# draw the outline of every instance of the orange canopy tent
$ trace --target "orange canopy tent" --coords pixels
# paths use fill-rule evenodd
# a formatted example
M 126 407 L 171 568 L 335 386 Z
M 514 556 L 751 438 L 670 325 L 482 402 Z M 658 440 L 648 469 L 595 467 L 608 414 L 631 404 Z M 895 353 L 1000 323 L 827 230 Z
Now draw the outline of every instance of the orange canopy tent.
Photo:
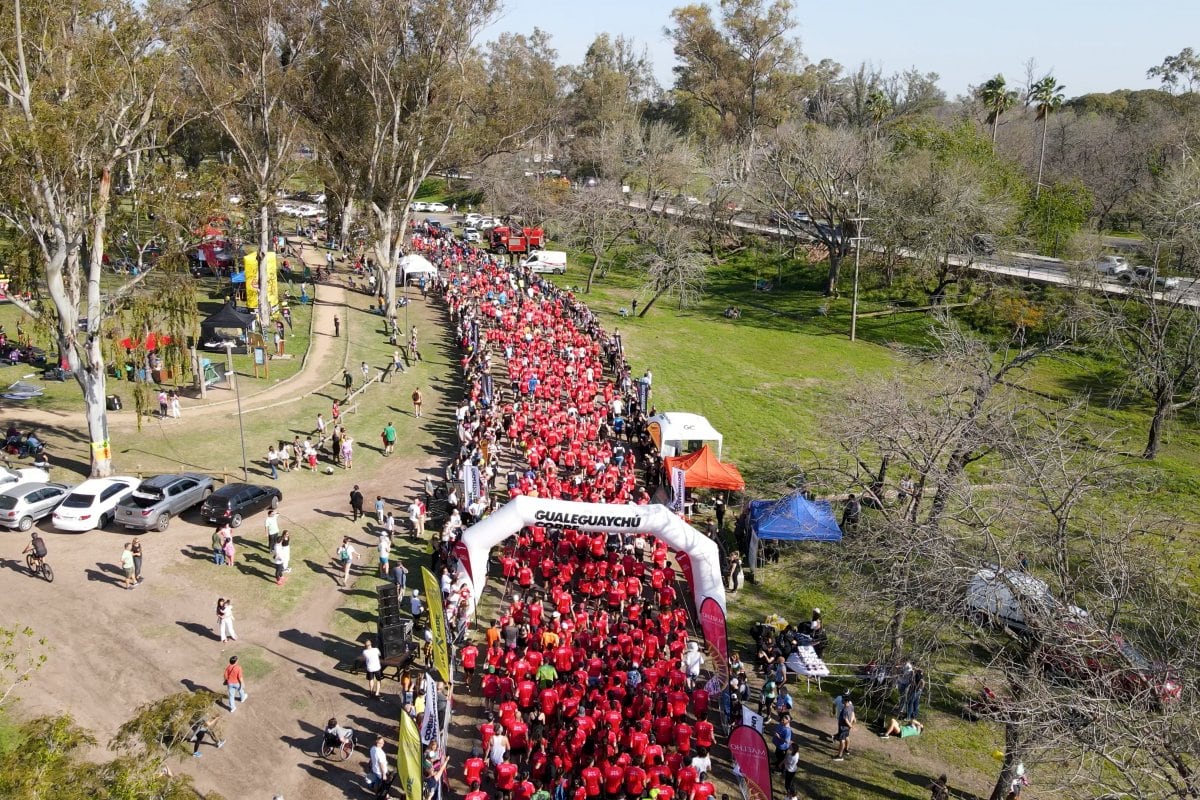
M 703 445 L 699 450 L 680 456 L 664 458 L 664 469 L 669 477 L 673 468 L 679 468 L 685 470 L 685 487 L 690 488 L 705 488 L 740 491 L 745 488 L 745 482 L 735 465 L 719 462 L 707 445 Z

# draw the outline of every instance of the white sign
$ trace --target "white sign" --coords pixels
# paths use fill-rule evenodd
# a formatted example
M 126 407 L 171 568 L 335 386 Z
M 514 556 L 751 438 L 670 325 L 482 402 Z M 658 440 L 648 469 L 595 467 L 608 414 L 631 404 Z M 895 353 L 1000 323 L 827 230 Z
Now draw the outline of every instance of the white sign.
M 742 705 L 742 724 L 756 729 L 759 733 L 763 733 L 764 729 L 764 721 L 762 716 L 754 712 L 747 705 Z

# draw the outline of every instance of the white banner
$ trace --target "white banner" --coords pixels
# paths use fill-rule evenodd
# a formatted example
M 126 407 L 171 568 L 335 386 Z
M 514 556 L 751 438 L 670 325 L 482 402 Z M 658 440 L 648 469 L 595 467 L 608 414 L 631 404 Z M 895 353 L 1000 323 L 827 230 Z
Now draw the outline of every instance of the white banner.
M 742 705 L 742 724 L 754 728 L 760 733 L 764 733 L 764 721 L 762 716 L 752 711 L 750 707 Z
M 673 492 L 672 504 L 671 508 L 679 514 L 684 511 L 686 471 L 679 468 L 671 468 L 671 484 Z
M 421 726 L 421 741 L 426 744 L 439 738 L 440 728 L 438 709 L 438 698 L 435 679 L 431 674 L 426 673 L 425 708 Z
M 463 488 L 463 505 L 469 505 L 475 498 L 476 489 L 474 483 L 475 474 L 468 463 L 462 467 L 461 477 Z

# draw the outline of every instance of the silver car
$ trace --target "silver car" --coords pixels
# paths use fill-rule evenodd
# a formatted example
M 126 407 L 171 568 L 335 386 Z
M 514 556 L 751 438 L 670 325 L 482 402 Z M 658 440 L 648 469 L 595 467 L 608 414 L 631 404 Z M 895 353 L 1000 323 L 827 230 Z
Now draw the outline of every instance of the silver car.
M 55 483 L 37 482 L 29 482 L 14 485 L 5 489 L 0 495 L 0 526 L 27 532 L 36 521 L 49 516 L 70 490 L 67 486 Z
M 172 518 L 202 502 L 213 492 L 213 479 L 206 475 L 194 473 L 183 473 L 154 476 L 143 481 L 134 492 L 120 501 L 115 511 L 117 523 L 129 529 L 166 531 Z

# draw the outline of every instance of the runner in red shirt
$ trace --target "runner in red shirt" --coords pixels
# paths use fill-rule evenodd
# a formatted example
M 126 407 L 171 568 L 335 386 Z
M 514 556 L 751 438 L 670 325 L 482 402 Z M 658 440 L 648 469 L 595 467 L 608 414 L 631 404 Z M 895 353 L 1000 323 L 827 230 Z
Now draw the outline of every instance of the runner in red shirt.
M 590 762 L 580 773 L 580 779 L 585 789 L 586 795 L 589 798 L 598 797 L 601 792 L 601 785 L 603 777 L 602 772 L 593 762 Z
M 641 767 L 637 765 L 631 765 L 625 769 L 625 785 L 626 791 L 632 798 L 640 798 L 645 787 L 647 776 L 645 770 Z
M 502 762 L 496 766 L 496 788 L 506 795 L 510 794 L 515 786 L 518 769 L 517 765 L 511 762 L 507 753 L 506 753 Z
M 466 677 L 467 691 L 470 692 L 470 687 L 475 671 L 479 652 L 477 647 L 469 643 L 459 651 L 461 663 Z
M 465 796 L 465 800 L 490 800 L 489 795 L 485 792 L 480 790 L 480 784 L 477 780 L 469 786 L 470 790 Z
M 470 787 L 474 784 L 474 788 L 478 788 L 479 784 L 482 779 L 483 772 L 486 766 L 486 762 L 481 758 L 478 757 L 468 758 L 464 766 L 465 770 L 464 782 Z
M 624 779 L 625 772 L 624 768 L 615 763 L 610 762 L 605 767 L 603 771 L 604 777 L 604 787 L 605 795 L 608 800 L 616 800 L 620 797 Z

